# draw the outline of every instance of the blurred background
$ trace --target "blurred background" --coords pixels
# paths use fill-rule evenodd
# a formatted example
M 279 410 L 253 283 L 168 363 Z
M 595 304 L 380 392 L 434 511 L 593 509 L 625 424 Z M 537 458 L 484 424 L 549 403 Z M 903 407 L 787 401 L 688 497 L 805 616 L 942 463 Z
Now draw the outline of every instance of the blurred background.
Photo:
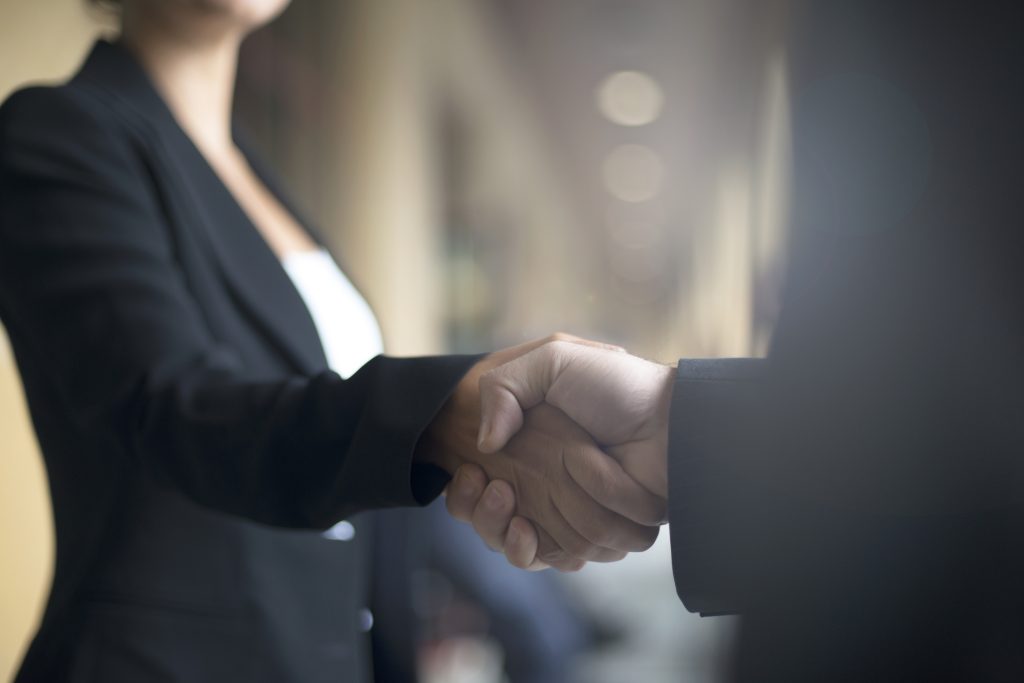
M 775 317 L 785 235 L 788 150 L 785 32 L 791 11 L 786 0 L 296 0 L 278 21 L 250 38 L 243 50 L 236 106 L 239 125 L 333 247 L 378 314 L 391 355 L 485 351 L 561 330 L 617 343 L 635 353 L 669 363 L 685 356 L 757 355 L 765 350 Z M 667 528 L 652 551 L 612 566 L 589 566 L 574 576 L 516 574 L 433 510 L 382 516 L 385 526 L 420 545 L 406 566 L 408 591 L 392 618 L 406 626 L 422 681 L 572 681 L 713 681 L 731 630 L 730 620 L 694 618 L 674 597 Z M 46 482 L 12 358 L 0 331 L 0 679 L 11 676 L 39 615 L 50 577 L 53 550 Z M 0 98 L 25 83 L 60 80 L 72 73 L 97 35 L 111 32 L 112 19 L 80 0 L 0 1 Z M 544 610 L 542 633 L 524 639 L 531 617 Z M 474 571 L 462 576 L 446 558 L 470 557 Z M 381 612 L 375 630 L 387 635 L 388 616 Z M 537 659 L 532 673 L 508 664 Z

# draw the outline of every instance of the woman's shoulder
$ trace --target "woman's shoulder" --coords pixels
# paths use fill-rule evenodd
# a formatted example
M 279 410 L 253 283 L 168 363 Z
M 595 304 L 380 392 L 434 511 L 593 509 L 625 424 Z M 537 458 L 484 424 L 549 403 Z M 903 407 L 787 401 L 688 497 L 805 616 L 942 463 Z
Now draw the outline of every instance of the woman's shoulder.
M 50 136 L 71 138 L 96 132 L 97 127 L 110 129 L 114 118 L 105 103 L 80 82 L 73 80 L 66 83 L 57 85 L 31 85 L 15 91 L 0 106 L 0 145 L 4 145 L 40 131 Z
M 58 85 L 35 85 L 22 88 L 11 94 L 0 106 L 0 175 L 5 180 L 24 172 L 45 173 L 65 165 L 92 169 L 97 173 L 135 169 L 135 134 L 106 98 L 92 86 L 77 79 Z
M 72 141 L 90 136 L 101 138 L 112 136 L 122 141 L 131 140 L 144 141 L 158 129 L 156 122 L 169 113 L 140 64 L 123 46 L 103 40 L 97 40 L 78 69 L 67 82 L 55 85 L 33 85 L 14 92 L 0 107 L 0 145 L 18 142 L 21 137 L 41 131 L 58 139 Z

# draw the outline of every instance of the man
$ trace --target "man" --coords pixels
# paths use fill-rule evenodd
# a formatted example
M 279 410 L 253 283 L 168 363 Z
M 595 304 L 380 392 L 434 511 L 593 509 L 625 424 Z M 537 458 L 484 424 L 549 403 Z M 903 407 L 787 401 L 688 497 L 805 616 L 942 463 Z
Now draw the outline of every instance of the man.
M 1019 19 L 1012 3 L 887 2 L 826 0 L 806 10 L 794 47 L 794 248 L 783 310 L 767 360 L 681 361 L 676 371 L 619 352 L 552 343 L 493 371 L 482 379 L 481 450 L 494 450 L 519 428 L 524 410 L 543 403 L 559 408 L 592 434 L 625 471 L 655 494 L 668 495 L 676 585 L 686 607 L 704 614 L 741 613 L 743 626 L 732 674 L 740 681 L 1024 681 L 1024 321 L 1019 174 L 1022 156 Z M 513 491 L 468 465 L 449 487 L 448 506 L 519 566 L 536 566 L 563 553 L 521 516 L 513 518 Z M 565 465 L 579 485 L 615 509 L 615 495 L 569 458 Z M 499 512 L 482 504 L 496 489 L 507 503 Z

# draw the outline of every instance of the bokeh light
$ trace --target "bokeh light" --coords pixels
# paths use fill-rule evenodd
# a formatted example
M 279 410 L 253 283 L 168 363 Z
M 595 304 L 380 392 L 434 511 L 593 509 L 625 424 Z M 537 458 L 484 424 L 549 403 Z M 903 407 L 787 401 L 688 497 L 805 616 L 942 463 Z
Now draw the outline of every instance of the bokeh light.
M 655 121 L 660 115 L 664 100 L 661 88 L 655 79 L 647 74 L 637 71 L 618 71 L 608 76 L 597 89 L 596 94 L 598 108 L 605 117 L 616 124 L 633 127 L 646 125 Z

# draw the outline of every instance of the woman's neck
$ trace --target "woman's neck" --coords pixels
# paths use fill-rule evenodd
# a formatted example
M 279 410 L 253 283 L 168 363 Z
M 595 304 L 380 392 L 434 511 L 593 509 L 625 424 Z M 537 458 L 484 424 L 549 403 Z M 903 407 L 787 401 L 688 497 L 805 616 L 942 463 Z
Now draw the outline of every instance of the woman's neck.
M 140 61 L 183 129 L 206 155 L 218 157 L 235 152 L 231 129 L 233 98 L 239 46 L 243 35 L 227 30 L 198 38 L 187 31 L 171 32 L 163 26 L 156 30 L 145 22 L 126 15 L 121 41 Z

